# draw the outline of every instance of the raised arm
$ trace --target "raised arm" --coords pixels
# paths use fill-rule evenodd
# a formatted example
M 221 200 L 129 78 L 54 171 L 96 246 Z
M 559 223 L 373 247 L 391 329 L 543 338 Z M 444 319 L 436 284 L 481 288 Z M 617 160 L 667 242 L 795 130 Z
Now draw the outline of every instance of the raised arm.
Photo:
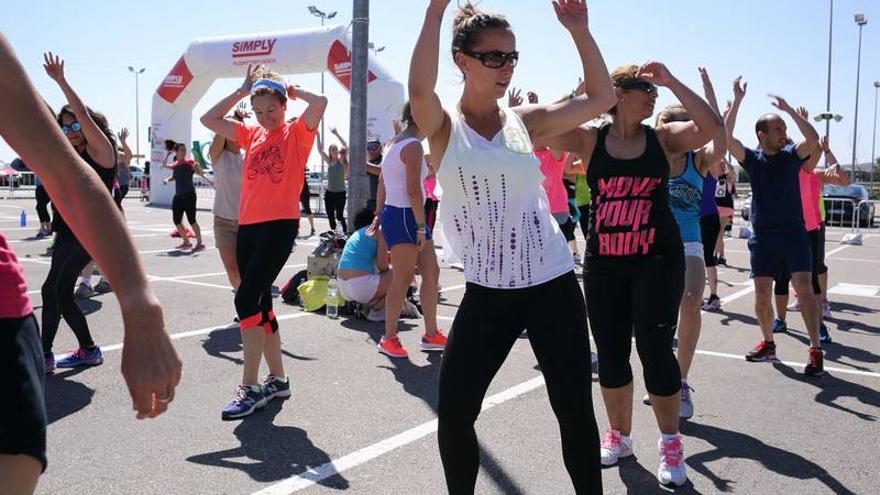
M 317 150 L 321 158 L 324 162 L 329 164 L 330 160 L 329 156 L 325 153 L 324 149 L 324 145 L 322 137 L 320 133 L 318 133 L 316 138 L 317 140 Z
M 87 143 L 86 148 L 90 156 L 103 168 L 114 168 L 116 164 L 116 152 L 109 139 L 101 130 L 88 111 L 86 106 L 65 78 L 64 71 L 64 61 L 52 53 L 44 53 L 44 68 L 49 76 L 58 84 L 81 127 L 81 132 Z
M 702 169 L 707 171 L 713 175 L 713 177 L 717 177 L 720 171 L 718 166 L 727 151 L 727 135 L 723 125 L 718 130 L 712 140 L 703 148 L 702 157 Z M 706 99 L 710 107 L 716 114 L 720 114 L 719 107 L 713 85 L 704 66 L 698 69 L 703 83 L 704 92 Z
M 449 117 L 443 109 L 435 90 L 438 74 L 440 33 L 443 16 L 450 0 L 430 0 L 419 37 L 414 48 L 409 69 L 408 94 L 414 120 L 428 138 L 433 152 L 442 157 L 445 152 L 451 125 Z
M 349 147 L 347 141 L 343 138 L 335 127 L 331 127 L 330 129 L 331 133 L 335 136 L 342 146 L 343 148 L 347 148 Z
M 796 110 L 782 97 L 775 95 L 770 95 L 774 107 L 786 113 L 793 119 L 802 135 L 804 136 L 804 140 L 797 144 L 797 153 L 800 158 L 805 159 L 809 157 L 816 149 L 819 143 L 819 136 L 814 127 L 802 113 Z
M 827 137 L 823 137 L 820 141 L 820 147 L 825 154 L 828 166 L 824 171 L 818 173 L 822 174 L 820 177 L 822 183 L 846 186 L 850 184 L 850 180 L 848 174 L 840 170 L 839 163 L 831 150 Z
M 154 417 L 166 410 L 181 376 L 181 363 L 164 328 L 161 305 L 150 287 L 138 254 L 121 215 L 98 178 L 65 139 L 43 100 L 32 85 L 4 36 L 0 33 L 0 114 L 0 135 L 41 178 L 50 195 L 78 238 L 100 266 L 114 288 L 123 315 L 124 343 L 122 351 L 122 371 L 139 418 Z
M 601 115 L 614 106 L 616 99 L 607 67 L 600 51 L 589 29 L 588 12 L 585 0 L 561 0 L 552 2 L 558 20 L 570 33 L 579 55 L 584 75 L 584 94 L 559 102 L 543 105 L 533 105 L 518 107 L 515 111 L 520 115 L 530 134 L 532 140 L 542 140 L 565 133 Z
M 117 163 L 122 166 L 129 166 L 132 158 L 133 154 L 127 142 L 127 137 L 129 136 L 129 132 L 127 128 L 122 128 L 118 134 L 120 144 L 122 148 L 122 152 L 118 154 L 118 158 Z
M 734 81 L 734 100 L 729 106 L 729 110 L 726 114 L 724 120 L 724 125 L 727 136 L 728 146 L 728 150 L 735 159 L 740 163 L 744 161 L 746 156 L 745 147 L 740 140 L 734 137 L 734 132 L 738 111 L 747 90 L 747 83 L 742 83 L 742 76 L 738 76 Z
M 237 141 L 236 130 L 238 124 L 237 120 L 225 117 L 236 105 L 241 99 L 249 95 L 254 81 L 254 67 L 249 65 L 245 79 L 241 87 L 236 90 L 231 94 L 227 96 L 210 109 L 200 118 L 200 123 L 215 133 L 223 137 L 232 141 Z
M 288 97 L 292 99 L 299 99 L 305 102 L 307 106 L 300 118 L 304 119 L 304 123 L 309 130 L 314 130 L 318 127 L 328 104 L 328 100 L 325 96 L 311 93 L 298 86 L 287 85 Z
M 213 139 L 209 148 L 209 155 L 212 164 L 215 168 L 224 149 L 226 139 L 222 136 L 216 133 Z

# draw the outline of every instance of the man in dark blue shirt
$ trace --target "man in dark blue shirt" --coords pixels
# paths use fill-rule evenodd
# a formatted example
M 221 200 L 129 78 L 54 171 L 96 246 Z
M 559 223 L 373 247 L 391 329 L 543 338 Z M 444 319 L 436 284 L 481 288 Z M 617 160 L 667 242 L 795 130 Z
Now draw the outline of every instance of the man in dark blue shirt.
M 779 96 L 771 96 L 773 106 L 787 114 L 793 120 L 804 137 L 802 142 L 790 145 L 785 122 L 780 115 L 773 113 L 766 114 L 759 119 L 755 127 L 760 148 L 756 150 L 748 149 L 733 135 L 737 114 L 747 89 L 739 77 L 734 82 L 734 100 L 725 118 L 729 150 L 749 175 L 752 187 L 752 214 L 753 232 L 749 241 L 751 272 L 755 288 L 755 309 L 763 339 L 745 358 L 750 361 L 766 361 L 776 359 L 772 329 L 773 313 L 771 303 L 773 278 L 782 268 L 791 273 L 791 281 L 799 296 L 801 311 L 810 339 L 809 357 L 805 370 L 808 376 L 818 376 L 824 372 L 823 357 L 819 336 L 820 312 L 819 302 L 813 293 L 811 281 L 812 262 L 809 239 L 805 230 L 798 177 L 801 168 L 814 168 L 815 161 L 805 164 L 806 159 L 817 150 L 819 136 L 807 119 Z

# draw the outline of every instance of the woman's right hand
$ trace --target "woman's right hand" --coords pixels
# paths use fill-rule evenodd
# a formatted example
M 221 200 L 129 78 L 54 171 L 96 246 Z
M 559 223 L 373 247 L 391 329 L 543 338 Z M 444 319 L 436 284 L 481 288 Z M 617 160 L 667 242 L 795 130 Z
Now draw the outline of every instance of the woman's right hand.
M 248 65 L 247 73 L 243 83 L 239 90 L 245 94 L 250 94 L 252 88 L 255 81 L 254 78 L 255 78 L 254 73 L 258 66 Z
M 374 237 L 380 228 L 380 218 L 377 214 L 371 224 L 367 229 L 366 232 L 369 236 Z
M 417 231 L 417 247 L 419 252 L 420 252 L 424 249 L 427 244 L 426 236 L 426 232 L 424 231 Z
M 43 66 L 48 76 L 59 84 L 65 81 L 64 68 L 64 61 L 59 56 L 55 55 L 51 52 L 44 53 L 44 62 Z

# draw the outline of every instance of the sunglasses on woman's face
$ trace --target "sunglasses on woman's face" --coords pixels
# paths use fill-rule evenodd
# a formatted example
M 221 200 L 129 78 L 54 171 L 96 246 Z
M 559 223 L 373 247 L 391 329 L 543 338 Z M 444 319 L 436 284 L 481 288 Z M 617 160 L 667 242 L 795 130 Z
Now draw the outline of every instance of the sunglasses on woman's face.
M 366 147 L 367 151 L 375 152 L 380 150 L 381 146 L 379 143 L 368 143 Z
M 639 80 L 621 84 L 619 87 L 624 90 L 640 90 L 644 92 L 649 94 L 657 92 L 657 86 L 652 83 L 644 81 Z
M 478 52 L 467 50 L 461 50 L 466 55 L 478 59 L 485 67 L 495 69 L 501 68 L 509 61 L 512 68 L 518 64 L 519 51 L 505 52 L 495 50 L 487 52 Z
M 66 135 L 70 133 L 71 132 L 80 132 L 81 130 L 81 126 L 79 122 L 78 121 L 74 121 L 69 125 L 61 125 L 61 129 L 64 134 Z

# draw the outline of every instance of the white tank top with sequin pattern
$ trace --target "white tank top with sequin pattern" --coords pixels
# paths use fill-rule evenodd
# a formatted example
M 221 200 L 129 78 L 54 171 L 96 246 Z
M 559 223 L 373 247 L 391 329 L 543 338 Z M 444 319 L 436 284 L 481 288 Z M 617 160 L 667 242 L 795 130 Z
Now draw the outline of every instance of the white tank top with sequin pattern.
M 471 129 L 457 110 L 451 113 L 451 134 L 437 176 L 441 194 L 438 216 L 442 224 L 445 241 L 463 265 L 466 280 L 485 287 L 508 289 L 529 287 L 549 281 L 574 269 L 573 260 L 558 224 L 552 217 L 547 196 L 542 185 L 543 178 L 539 161 L 532 152 L 532 146 L 527 130 L 519 117 L 508 109 L 504 109 L 504 124 L 501 131 L 490 141 Z

